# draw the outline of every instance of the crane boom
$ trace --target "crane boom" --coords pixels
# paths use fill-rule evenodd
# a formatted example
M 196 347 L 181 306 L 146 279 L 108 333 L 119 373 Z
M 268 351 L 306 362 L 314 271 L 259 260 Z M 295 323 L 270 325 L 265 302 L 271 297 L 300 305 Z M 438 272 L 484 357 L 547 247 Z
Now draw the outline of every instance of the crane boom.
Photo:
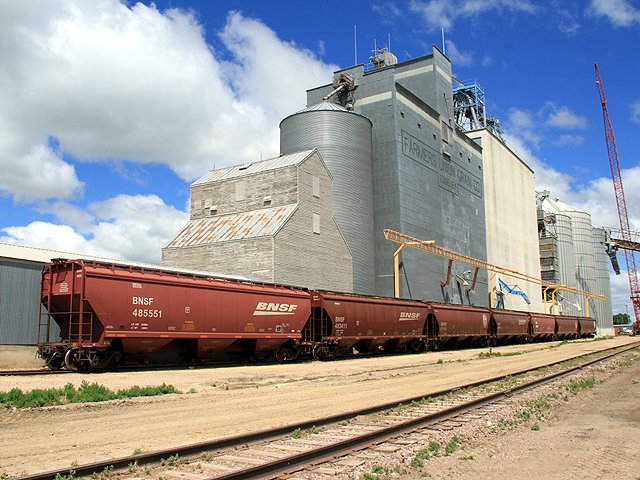
M 612 125 L 608 112 L 607 102 L 602 81 L 597 63 L 595 65 L 596 81 L 603 112 L 605 138 L 613 183 L 620 225 L 622 240 L 626 242 L 631 242 L 632 238 L 622 180 L 616 142 Z M 636 334 L 640 333 L 640 286 L 638 280 L 637 269 L 633 250 L 624 249 L 624 251 L 628 274 L 633 308 L 635 315 L 635 324 L 634 331 Z

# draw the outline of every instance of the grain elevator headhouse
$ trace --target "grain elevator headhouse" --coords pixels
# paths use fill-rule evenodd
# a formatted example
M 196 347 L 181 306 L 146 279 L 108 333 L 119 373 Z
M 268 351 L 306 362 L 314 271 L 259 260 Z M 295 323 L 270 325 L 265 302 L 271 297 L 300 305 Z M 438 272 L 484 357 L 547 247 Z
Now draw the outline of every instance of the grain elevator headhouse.
M 383 229 L 390 228 L 424 240 L 435 240 L 440 246 L 486 261 L 484 194 L 481 147 L 455 126 L 450 60 L 435 47 L 430 55 L 399 63 L 394 55 L 385 49 L 375 51 L 368 65 L 358 65 L 336 72 L 331 83 L 307 91 L 307 109 L 286 118 L 281 124 L 281 149 L 283 154 L 307 148 L 318 148 L 333 177 L 335 217 L 353 254 L 353 283 L 355 292 L 393 295 L 393 253 L 396 247 L 384 239 Z M 402 296 L 440 300 L 446 295 L 455 302 L 486 305 L 486 272 L 480 272 L 475 294 L 467 297 L 466 266 L 454 264 L 451 283 L 443 289 L 439 281 L 447 275 L 447 261 L 421 252 L 404 249 L 400 271 Z

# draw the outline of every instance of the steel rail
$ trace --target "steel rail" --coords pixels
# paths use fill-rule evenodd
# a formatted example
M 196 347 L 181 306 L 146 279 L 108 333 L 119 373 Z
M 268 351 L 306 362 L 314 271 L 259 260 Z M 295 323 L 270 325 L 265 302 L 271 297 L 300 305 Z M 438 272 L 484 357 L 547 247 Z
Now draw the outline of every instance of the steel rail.
M 359 416 L 373 414 L 429 398 L 441 396 L 454 392 L 502 380 L 517 375 L 521 375 L 557 365 L 590 355 L 617 350 L 610 354 L 524 384 L 491 394 L 451 408 L 348 440 L 298 454 L 244 470 L 221 476 L 211 477 L 219 480 L 261 478 L 270 472 L 274 475 L 315 460 L 320 461 L 369 443 L 414 429 L 421 425 L 441 421 L 445 416 L 458 415 L 465 409 L 474 408 L 514 393 L 568 374 L 585 367 L 640 347 L 640 345 L 635 344 L 608 348 L 490 378 L 454 387 L 361 409 L 306 421 L 299 422 L 280 427 L 227 437 L 210 441 L 201 442 L 144 453 L 18 477 L 15 480 L 49 480 L 63 475 L 86 476 L 101 472 L 106 468 L 123 469 L 133 464 L 142 465 L 159 462 L 172 456 L 182 457 L 212 451 L 247 445 L 288 435 L 295 430 L 333 424 Z
M 30 376 L 41 375 L 58 374 L 75 373 L 67 370 L 50 370 L 46 369 L 38 370 L 30 370 L 26 369 L 24 370 L 0 370 L 0 376 Z

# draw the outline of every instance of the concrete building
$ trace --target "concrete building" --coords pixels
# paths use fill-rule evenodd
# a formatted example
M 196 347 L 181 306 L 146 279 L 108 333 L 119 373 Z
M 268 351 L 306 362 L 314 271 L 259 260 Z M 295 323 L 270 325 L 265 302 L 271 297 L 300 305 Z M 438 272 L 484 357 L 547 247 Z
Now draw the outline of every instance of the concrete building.
M 486 261 L 484 196 L 481 148 L 454 125 L 453 116 L 451 61 L 434 46 L 432 54 L 399 64 L 390 52 L 383 50 L 373 56 L 371 68 L 359 65 L 336 72 L 332 83 L 307 91 L 307 104 L 310 108 L 328 99 L 366 117 L 372 122 L 372 166 L 373 238 L 375 270 L 375 294 L 393 296 L 393 254 L 397 246 L 384 239 L 383 229 L 388 228 L 425 240 L 434 240 L 438 245 Z M 411 249 L 404 249 L 402 253 L 401 276 L 401 297 L 440 300 L 446 298 L 459 303 L 487 304 L 487 272 L 480 272 L 477 288 L 468 299 L 461 289 L 451 284 L 446 291 L 440 288 L 440 279 L 447 276 L 447 260 Z M 467 267 L 454 263 L 454 278 L 462 276 Z M 323 155 L 323 143 L 316 145 Z M 329 168 L 335 180 L 338 174 Z
M 162 265 L 201 270 L 210 270 L 226 274 L 243 274 L 257 280 L 315 288 L 351 291 L 353 286 L 351 253 L 333 215 L 332 177 L 317 150 L 307 150 L 262 161 L 211 171 L 191 185 L 191 220 L 162 251 Z
M 535 178 L 533 170 L 512 151 L 492 129 L 484 128 L 467 132 L 467 135 L 482 147 L 483 173 L 487 246 L 487 262 L 520 272 L 535 278 L 540 278 L 540 259 L 538 251 L 538 239 L 535 194 Z M 543 312 L 543 305 L 540 285 L 498 273 L 489 284 L 495 305 L 497 293 L 503 297 L 504 308 L 537 312 Z M 508 289 L 525 292 L 529 303 L 525 300 L 523 296 L 509 293 Z M 500 280 L 508 286 L 500 289 Z

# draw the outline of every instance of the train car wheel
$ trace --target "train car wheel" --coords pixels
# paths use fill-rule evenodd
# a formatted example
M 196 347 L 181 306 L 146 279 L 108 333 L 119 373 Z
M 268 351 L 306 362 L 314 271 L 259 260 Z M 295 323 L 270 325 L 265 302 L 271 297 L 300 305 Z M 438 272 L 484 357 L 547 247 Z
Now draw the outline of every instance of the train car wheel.
M 274 355 L 275 359 L 278 363 L 282 363 L 286 360 L 286 356 L 283 348 L 280 347 L 275 350 Z
M 77 372 L 79 369 L 78 358 L 79 350 L 76 348 L 72 348 L 67 351 L 64 358 L 64 363 L 67 369 L 71 371 Z
M 50 355 L 45 358 L 45 364 L 49 369 L 54 370 L 59 370 L 63 366 L 65 357 L 62 353 L 56 351 Z

